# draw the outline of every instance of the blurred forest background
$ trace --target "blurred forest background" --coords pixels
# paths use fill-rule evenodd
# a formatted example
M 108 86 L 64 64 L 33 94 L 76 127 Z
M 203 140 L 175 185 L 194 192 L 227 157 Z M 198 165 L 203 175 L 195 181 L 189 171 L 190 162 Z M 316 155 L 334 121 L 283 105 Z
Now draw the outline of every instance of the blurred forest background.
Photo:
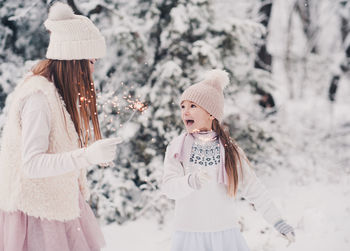
M 123 136 L 124 142 L 120 147 L 113 167 L 95 167 L 89 170 L 89 180 L 92 191 L 91 204 L 102 223 L 119 225 L 145 217 L 151 217 L 161 224 L 166 223 L 166 216 L 172 208 L 173 203 L 160 195 L 158 189 L 161 176 L 164 152 L 169 141 L 183 130 L 177 101 L 184 88 L 200 80 L 206 70 L 214 68 L 225 69 L 230 75 L 231 83 L 225 90 L 225 122 L 233 136 L 245 151 L 254 165 L 257 173 L 270 187 L 280 207 L 284 209 L 298 228 L 305 232 L 318 230 L 321 223 L 324 230 L 319 236 L 326 236 L 328 232 L 340 231 L 341 235 L 330 240 L 344 247 L 350 243 L 345 233 L 350 231 L 349 223 L 345 224 L 340 220 L 350 216 L 349 186 L 350 166 L 350 85 L 349 81 L 350 61 L 350 1 L 325 0 L 99 0 L 66 0 L 76 13 L 88 16 L 102 32 L 107 42 L 107 56 L 97 62 L 94 75 L 95 86 L 98 90 L 99 117 L 104 137 Z M 39 60 L 44 58 L 50 36 L 43 26 L 49 6 L 56 1 L 42 0 L 0 0 L 0 128 L 6 121 L 6 101 L 8 96 L 26 72 Z M 140 100 L 148 105 L 147 111 L 133 113 L 129 106 L 134 100 Z M 249 231 L 249 220 L 243 215 L 240 219 L 243 231 Z

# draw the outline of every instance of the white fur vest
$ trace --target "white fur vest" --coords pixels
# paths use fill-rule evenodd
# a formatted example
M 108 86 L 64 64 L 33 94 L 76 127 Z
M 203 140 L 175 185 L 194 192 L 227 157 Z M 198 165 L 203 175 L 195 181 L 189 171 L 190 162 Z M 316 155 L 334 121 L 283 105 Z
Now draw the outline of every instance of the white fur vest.
M 79 148 L 78 137 L 70 116 L 66 109 L 63 101 L 57 91 L 53 83 L 40 76 L 31 76 L 17 86 L 15 90 L 11 95 L 11 103 L 9 108 L 7 120 L 2 133 L 2 141 L 0 153 L 0 209 L 7 212 L 11 212 L 19 210 L 30 216 L 48 219 L 49 220 L 67 221 L 79 217 L 80 213 L 78 198 L 80 189 L 86 200 L 88 197 L 88 190 L 86 182 L 86 171 L 85 170 L 71 172 L 63 175 L 45 178 L 30 179 L 25 177 L 21 168 L 22 164 L 21 155 L 21 111 L 25 98 L 36 92 L 42 92 L 47 98 L 51 114 L 51 124 L 49 140 L 49 147 L 47 153 L 59 153 L 71 151 Z

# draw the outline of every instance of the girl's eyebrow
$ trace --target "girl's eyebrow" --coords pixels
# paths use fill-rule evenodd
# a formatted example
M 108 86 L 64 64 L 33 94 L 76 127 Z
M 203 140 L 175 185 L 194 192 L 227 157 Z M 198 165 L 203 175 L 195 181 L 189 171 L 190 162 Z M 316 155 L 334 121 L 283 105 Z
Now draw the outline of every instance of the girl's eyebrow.
M 190 101 L 188 101 L 190 105 L 192 104 L 196 104 L 194 102 Z M 184 105 L 182 104 L 186 101 L 185 100 L 181 102 L 180 105 Z

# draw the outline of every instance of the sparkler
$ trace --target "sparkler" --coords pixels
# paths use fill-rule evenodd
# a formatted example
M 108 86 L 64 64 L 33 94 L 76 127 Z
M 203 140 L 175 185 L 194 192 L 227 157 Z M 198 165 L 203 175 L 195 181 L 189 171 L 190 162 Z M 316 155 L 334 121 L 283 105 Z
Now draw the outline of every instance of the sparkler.
M 129 107 L 134 110 L 133 111 L 129 118 L 128 118 L 124 124 L 127 124 L 133 117 L 136 113 L 137 111 L 141 112 L 141 114 L 149 107 L 144 103 L 143 103 L 137 99 L 135 100 L 137 101 L 132 101 L 128 100 L 128 102 L 130 101 L 131 105 L 130 103 Z
M 126 100 L 126 102 L 129 104 L 124 108 L 128 110 L 130 109 L 133 110 L 133 111 L 129 117 L 124 123 L 125 124 L 126 124 L 131 121 L 131 120 L 137 112 L 140 112 L 142 114 L 148 107 L 146 103 L 141 102 L 138 98 L 134 100 L 132 100 L 131 95 L 130 95 L 122 97 Z M 108 162 L 110 163 L 106 163 L 100 164 L 100 166 L 105 167 L 112 167 L 114 166 L 114 162 Z M 112 103 L 113 107 L 115 108 L 119 106 L 119 104 L 112 101 L 108 100 L 102 107 L 108 103 Z M 119 114 L 120 109 L 118 107 L 118 111 L 117 113 Z M 124 124 L 120 124 L 119 127 L 122 127 L 123 125 Z M 109 122 L 113 122 L 112 118 Z M 100 180 L 102 180 L 102 177 L 104 176 L 101 176 Z M 120 84 L 123 85 L 123 82 Z M 107 118 L 106 114 L 105 117 L 106 118 Z
M 119 86 L 114 92 L 111 97 L 106 100 L 107 102 L 100 103 L 100 110 L 110 105 L 113 107 L 111 107 L 116 113 L 121 116 L 122 110 L 120 106 L 122 102 L 121 101 L 126 100 L 127 103 L 125 111 L 130 109 L 133 110 L 129 118 L 123 123 L 125 124 L 129 123 L 138 111 L 142 114 L 142 113 L 148 109 L 148 105 L 144 103 L 140 100 L 140 96 L 136 99 L 132 100 L 131 95 L 127 95 L 127 92 L 123 90 L 126 86 L 122 80 Z M 104 176 L 104 172 L 105 171 L 101 170 L 101 174 L 97 182 L 97 187 L 96 185 L 97 190 L 100 190 L 102 186 L 102 181 Z M 109 121 L 110 125 L 112 125 L 111 130 L 115 132 L 117 130 L 113 124 L 113 120 L 116 116 L 112 116 Z M 114 162 L 110 163 L 106 163 L 99 166 L 101 166 L 103 170 L 105 167 L 114 166 Z M 103 96 L 96 90 L 96 96 L 100 98 Z M 124 96 L 122 100 L 118 98 L 118 93 Z M 103 118 L 108 119 L 106 114 L 111 113 L 107 110 Z M 129 87 L 131 90 L 135 89 L 133 85 Z M 122 124 L 120 123 L 119 127 L 122 127 Z M 97 113 L 93 114 L 97 116 Z M 147 63 L 144 64 L 147 66 Z M 90 85 L 93 86 L 93 83 Z M 90 90 L 93 91 L 93 88 Z M 90 97 L 93 98 L 93 96 Z M 97 109 L 97 103 L 96 106 Z M 117 134 L 118 136 L 118 131 Z

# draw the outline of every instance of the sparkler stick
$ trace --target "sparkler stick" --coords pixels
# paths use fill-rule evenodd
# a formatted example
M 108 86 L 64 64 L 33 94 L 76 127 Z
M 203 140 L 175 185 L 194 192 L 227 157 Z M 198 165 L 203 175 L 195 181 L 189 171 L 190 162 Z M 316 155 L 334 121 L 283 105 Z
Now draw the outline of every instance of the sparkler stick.
M 136 114 L 137 110 L 134 110 L 130 117 L 128 119 L 124 124 L 126 124 L 132 119 L 135 114 Z
M 136 113 L 138 111 L 142 113 L 143 112 L 148 108 L 146 104 L 141 102 L 142 101 L 137 100 L 135 101 L 131 101 L 129 100 L 127 101 L 132 103 L 129 107 L 134 110 L 130 116 L 124 124 L 127 124 L 133 117 Z

